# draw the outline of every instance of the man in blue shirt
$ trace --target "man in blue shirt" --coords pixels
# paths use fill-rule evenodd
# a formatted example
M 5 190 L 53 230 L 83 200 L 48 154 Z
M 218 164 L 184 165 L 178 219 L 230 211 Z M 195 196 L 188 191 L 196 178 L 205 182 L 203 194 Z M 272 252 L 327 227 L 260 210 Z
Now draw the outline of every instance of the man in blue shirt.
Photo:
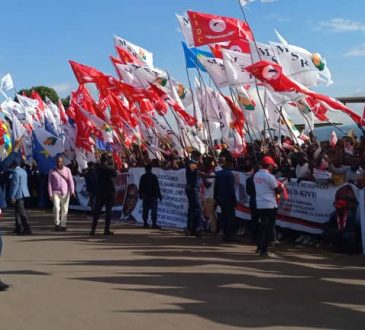
M 19 229 L 18 234 L 23 235 L 31 235 L 32 233 L 30 227 L 28 223 L 28 216 L 24 206 L 24 199 L 30 197 L 28 186 L 27 174 L 25 170 L 20 167 L 20 159 L 13 160 L 12 166 L 13 170 L 11 174 L 10 179 L 9 197 L 11 202 L 14 206 L 15 215 L 16 223 Z

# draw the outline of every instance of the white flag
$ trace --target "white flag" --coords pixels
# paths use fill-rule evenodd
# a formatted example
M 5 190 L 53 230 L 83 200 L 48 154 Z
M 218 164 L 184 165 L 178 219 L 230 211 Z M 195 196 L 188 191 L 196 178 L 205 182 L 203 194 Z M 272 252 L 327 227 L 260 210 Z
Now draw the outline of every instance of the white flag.
M 117 36 L 114 36 L 114 44 L 119 47 L 126 51 L 133 56 L 138 58 L 141 62 L 146 64 L 147 65 L 151 68 L 153 68 L 153 53 L 152 53 L 141 47 L 132 43 L 125 39 L 121 38 Z
M 116 63 L 115 66 L 123 82 L 137 88 L 142 87 L 143 87 L 141 83 L 138 79 L 135 73 L 136 69 L 140 67 L 139 66 L 128 64 L 127 65 L 123 64 Z
M 299 82 L 308 87 L 316 86 L 320 82 L 324 82 L 328 85 L 332 83 L 331 74 L 327 66 L 326 60 L 318 53 L 312 53 L 305 49 L 294 45 L 270 42 L 272 49 L 278 61 L 282 66 L 286 74 L 291 78 Z
M 192 30 L 189 18 L 176 14 L 176 16 L 179 22 L 181 29 L 183 35 L 186 43 L 189 48 L 194 47 L 194 43 L 193 39 Z
M 224 65 L 227 79 L 229 85 L 234 86 L 246 84 L 250 84 L 255 83 L 255 77 L 245 70 L 245 66 L 246 67 L 252 64 L 251 58 L 250 54 L 242 53 L 230 50 L 222 49 Z
M 6 91 L 10 90 L 14 88 L 14 85 L 13 80 L 10 74 L 10 72 L 3 77 L 2 78 L 0 82 L 0 88 L 2 91 Z
M 27 132 L 24 126 L 23 125 L 18 119 L 14 113 L 13 112 L 12 119 L 12 127 L 13 137 L 15 141 L 19 139 L 24 136 Z
M 243 7 L 249 3 L 252 2 L 256 1 L 254 0 L 240 0 L 241 7 L 242 5 Z
M 198 58 L 201 63 L 205 68 L 218 88 L 222 88 L 228 86 L 228 83 L 225 69 L 224 64 L 222 59 L 216 58 L 210 58 L 203 56 L 198 56 Z

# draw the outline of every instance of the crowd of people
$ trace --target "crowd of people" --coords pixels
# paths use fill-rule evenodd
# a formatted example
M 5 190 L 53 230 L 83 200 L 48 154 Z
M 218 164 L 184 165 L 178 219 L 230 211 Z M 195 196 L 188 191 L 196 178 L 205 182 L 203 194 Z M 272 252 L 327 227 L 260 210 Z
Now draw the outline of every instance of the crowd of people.
M 224 242 L 234 242 L 240 224 L 235 217 L 235 207 L 237 203 L 235 191 L 235 175 L 232 170 L 241 171 L 247 174 L 246 191 L 249 198 L 251 217 L 249 228 L 252 239 L 257 245 L 257 253 L 266 257 L 271 242 L 275 240 L 275 222 L 280 194 L 287 198 L 286 181 L 312 181 L 322 184 L 332 183 L 339 186 L 345 183 L 356 185 L 359 189 L 365 187 L 365 137 L 358 139 L 354 134 L 350 133 L 336 141 L 317 142 L 313 136 L 300 146 L 291 139 L 284 137 L 257 141 L 247 145 L 245 153 L 239 156 L 231 154 L 224 145 L 216 143 L 213 151 L 203 155 L 193 149 L 186 158 L 175 157 L 173 152 L 163 160 L 149 160 L 147 154 L 142 152 L 125 159 L 119 171 L 125 171 L 134 166 L 138 167 L 145 166 L 146 173 L 140 178 L 138 197 L 143 200 L 143 223 L 145 228 L 149 227 L 148 220 L 150 213 L 153 229 L 159 229 L 158 220 L 158 201 L 163 199 L 157 177 L 152 172 L 153 166 L 165 169 L 186 169 L 186 195 L 188 202 L 186 229 L 187 235 L 201 236 L 206 228 L 215 233 L 221 232 Z M 18 142 L 13 151 L 2 163 L 1 207 L 11 204 L 14 208 L 14 233 L 21 235 L 32 235 L 32 230 L 25 207 L 44 206 L 44 194 L 53 206 L 55 231 L 66 231 L 68 210 L 70 199 L 75 198 L 74 175 L 84 175 L 93 218 L 89 235 L 95 235 L 101 211 L 105 206 L 105 220 L 104 235 L 112 235 L 111 226 L 113 204 L 115 196 L 115 186 L 114 181 L 118 173 L 111 154 L 106 152 L 98 154 L 98 163 L 89 162 L 87 168 L 80 171 L 78 164 L 73 160 L 65 167 L 65 156 L 59 155 L 56 160 L 56 165 L 48 174 L 46 178 L 39 173 L 35 163 L 27 164 L 19 157 L 20 142 Z M 335 205 L 336 212 L 330 218 L 322 238 L 338 251 L 355 252 L 358 245 L 360 234 L 360 226 L 355 215 L 348 214 L 357 202 L 351 199 L 351 194 L 347 193 L 347 197 L 336 198 Z M 203 226 L 203 212 L 208 219 L 209 226 Z M 9 287 L 0 281 L 0 290 L 5 290 Z

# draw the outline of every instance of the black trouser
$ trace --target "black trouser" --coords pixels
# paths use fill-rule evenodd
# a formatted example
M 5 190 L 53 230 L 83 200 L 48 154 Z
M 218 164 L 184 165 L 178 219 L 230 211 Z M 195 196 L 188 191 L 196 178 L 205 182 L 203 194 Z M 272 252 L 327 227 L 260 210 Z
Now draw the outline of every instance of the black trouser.
M 232 237 L 237 231 L 237 224 L 238 224 L 235 220 L 235 211 L 234 206 L 230 205 L 220 205 L 221 209 L 221 223 L 220 223 L 223 233 L 223 240 L 230 240 Z
M 31 232 L 30 227 L 28 223 L 28 216 L 24 206 L 24 198 L 16 200 L 16 201 L 14 205 L 15 223 L 15 228 L 17 232 Z
M 104 205 L 106 214 L 105 219 L 105 230 L 103 231 L 108 232 L 110 229 L 110 225 L 112 214 L 112 208 L 114 201 L 114 194 L 109 194 L 107 195 L 97 195 L 95 204 L 94 211 L 92 227 L 92 231 L 95 232 L 98 222 L 99 216 Z
M 95 204 L 95 193 L 91 192 L 88 192 L 89 198 L 89 205 L 91 209 L 92 214 L 94 212 Z
M 273 232 L 275 224 L 277 210 L 278 209 L 275 208 L 271 209 L 258 209 L 259 218 L 259 222 L 257 242 L 257 246 L 260 251 L 260 252 L 265 253 L 267 252 L 268 246 L 273 236 Z
M 157 198 L 143 198 L 143 212 L 142 216 L 143 218 L 144 224 L 147 224 L 148 220 L 149 211 L 151 210 L 151 214 L 152 224 L 155 225 L 157 224 L 157 207 L 158 205 Z
M 336 228 L 331 228 L 326 230 L 323 234 L 324 241 L 333 245 L 333 248 L 335 252 L 351 253 L 355 253 L 357 249 L 357 236 L 355 231 L 346 231 L 342 230 L 342 231 Z
M 249 225 L 251 237 L 253 242 L 257 242 L 258 231 L 259 225 L 259 213 L 256 207 L 250 207 L 251 219 Z
M 201 224 L 201 207 L 199 194 L 199 190 L 198 188 L 192 189 L 186 189 L 186 193 L 188 200 L 188 214 L 187 229 L 191 231 L 196 231 L 200 230 Z

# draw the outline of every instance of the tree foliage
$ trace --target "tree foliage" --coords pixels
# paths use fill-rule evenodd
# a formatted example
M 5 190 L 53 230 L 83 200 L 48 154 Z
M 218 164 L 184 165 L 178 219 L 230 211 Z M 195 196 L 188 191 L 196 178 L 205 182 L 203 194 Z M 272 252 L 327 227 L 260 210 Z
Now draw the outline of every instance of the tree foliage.
M 21 95 L 21 94 L 25 93 L 26 96 L 30 97 L 31 93 L 33 90 L 37 92 L 41 97 L 43 101 L 44 100 L 45 102 L 45 98 L 48 97 L 53 103 L 57 104 L 59 97 L 56 91 L 52 88 L 45 86 L 35 86 L 28 89 L 22 89 L 17 93 Z

